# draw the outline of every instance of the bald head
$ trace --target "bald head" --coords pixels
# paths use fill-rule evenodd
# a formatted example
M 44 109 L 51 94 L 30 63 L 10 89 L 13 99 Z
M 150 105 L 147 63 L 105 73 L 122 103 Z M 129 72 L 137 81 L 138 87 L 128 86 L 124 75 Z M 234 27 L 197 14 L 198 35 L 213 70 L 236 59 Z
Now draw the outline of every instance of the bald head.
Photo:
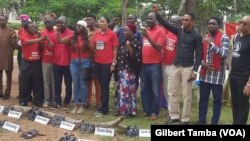
M 156 25 L 156 17 L 154 12 L 152 12 L 148 14 L 146 22 L 148 27 L 151 28 L 155 27 Z
M 178 15 L 173 15 L 172 17 L 171 15 L 170 24 L 171 24 L 177 27 L 181 27 L 182 25 L 182 17 Z
M 250 34 L 250 15 L 246 15 L 248 16 L 244 16 L 240 21 L 240 25 L 239 26 L 240 32 L 241 32 L 243 36 L 248 35 Z

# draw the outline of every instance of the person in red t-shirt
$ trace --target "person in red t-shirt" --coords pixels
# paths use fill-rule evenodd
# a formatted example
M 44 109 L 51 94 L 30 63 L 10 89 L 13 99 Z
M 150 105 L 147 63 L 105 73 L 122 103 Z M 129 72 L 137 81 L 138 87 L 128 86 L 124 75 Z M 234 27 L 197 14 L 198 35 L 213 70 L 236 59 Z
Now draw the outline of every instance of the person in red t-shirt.
M 64 80 L 66 89 L 66 96 L 65 96 L 63 108 L 68 109 L 72 95 L 72 79 L 70 69 L 70 62 L 71 52 L 69 46 L 66 44 L 60 43 L 57 41 L 56 41 L 54 49 L 53 65 L 53 69 L 55 86 L 55 95 L 53 108 L 60 108 L 62 105 L 61 93 L 62 87 L 62 81 L 64 76 Z M 55 38 L 59 37 L 62 38 L 66 37 L 73 34 L 73 32 L 69 29 L 67 27 L 67 22 L 66 17 L 62 16 L 63 17 L 59 17 L 57 21 L 57 33 L 55 34 Z
M 96 32 L 93 37 L 92 40 L 92 46 L 95 51 L 95 73 L 97 76 L 100 83 L 101 91 L 101 106 L 96 113 L 96 117 L 100 117 L 108 113 L 109 93 L 109 84 L 111 79 L 111 75 L 112 73 L 115 69 L 117 54 L 118 39 L 115 33 L 108 28 L 108 24 L 109 20 L 106 18 L 102 17 L 99 22 L 99 24 L 101 31 Z
M 48 40 L 48 37 L 44 36 L 39 38 L 36 34 L 37 33 L 37 29 L 36 25 L 32 22 L 25 22 L 24 27 L 25 32 L 20 38 L 22 46 L 23 59 L 22 66 L 20 72 L 20 93 L 19 102 L 21 106 L 27 106 L 28 99 L 31 92 L 33 92 L 34 97 L 33 102 L 36 106 L 41 107 L 43 102 L 43 80 L 42 76 L 41 59 L 41 52 L 39 44 L 41 41 Z
M 149 115 L 151 120 L 156 120 L 159 113 L 159 106 L 160 96 L 159 98 L 161 81 L 162 76 L 161 63 L 162 59 L 161 55 L 161 51 L 165 44 L 166 40 L 166 35 L 165 30 L 158 25 L 156 23 L 156 18 L 154 13 L 149 13 L 146 21 L 148 26 L 148 29 L 142 29 L 142 33 L 144 37 L 143 39 L 142 56 L 141 80 L 141 97 L 143 109 L 143 110 L 148 117 Z
M 168 90 L 169 81 L 171 78 L 172 71 L 171 70 L 173 62 L 175 58 L 176 52 L 177 40 L 177 36 L 171 32 L 167 30 L 166 37 L 166 43 L 163 49 L 162 69 L 163 77 L 163 84 L 164 90 L 163 88 L 164 94 L 165 96 L 168 104 L 169 104 L 168 99 L 169 95 L 167 90 Z M 172 16 L 169 22 L 173 25 L 179 27 L 181 27 L 182 23 L 182 18 L 179 16 L 174 16 L 176 15 Z M 168 111 L 170 107 L 168 105 Z
M 55 31 L 53 27 L 55 23 L 55 17 L 53 17 L 50 15 L 46 15 L 45 19 L 44 20 L 45 29 L 42 30 L 41 33 L 42 36 L 46 36 L 49 38 L 50 42 L 49 41 L 45 41 L 43 42 L 42 59 L 42 70 L 43 74 L 44 92 L 44 100 L 43 107 L 48 107 L 50 101 L 51 102 L 52 102 L 55 94 L 54 93 L 54 84 L 53 65 L 53 49 L 51 49 L 54 45 L 55 39 L 53 42 L 52 40 L 54 39 Z M 51 42 L 53 46 L 50 45 Z
M 59 37 L 58 39 L 60 43 L 70 44 L 71 54 L 71 56 L 70 69 L 73 82 L 74 92 L 74 107 L 71 113 L 76 113 L 80 114 L 84 112 L 85 107 L 87 106 L 88 86 L 88 80 L 91 79 L 91 70 L 92 65 L 90 57 L 90 52 L 88 36 L 87 28 L 87 24 L 85 21 L 81 20 L 77 22 L 76 28 L 73 35 L 71 35 L 61 39 Z M 81 98 L 81 102 L 79 102 L 79 98 Z

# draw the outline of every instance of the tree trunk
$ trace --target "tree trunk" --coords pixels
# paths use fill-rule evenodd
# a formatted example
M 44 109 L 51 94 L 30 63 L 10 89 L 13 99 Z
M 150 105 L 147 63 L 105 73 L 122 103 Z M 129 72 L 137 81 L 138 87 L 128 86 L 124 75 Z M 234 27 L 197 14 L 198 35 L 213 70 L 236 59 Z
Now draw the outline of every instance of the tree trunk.
M 185 3 L 186 3 L 186 0 L 182 0 L 178 10 L 178 15 L 181 15 L 182 10 L 183 11 Z
M 125 25 L 127 20 L 127 5 L 129 0 L 121 0 L 121 4 L 122 16 L 122 25 Z
M 191 13 L 195 14 L 196 10 L 196 0 L 186 0 L 185 7 L 185 13 Z

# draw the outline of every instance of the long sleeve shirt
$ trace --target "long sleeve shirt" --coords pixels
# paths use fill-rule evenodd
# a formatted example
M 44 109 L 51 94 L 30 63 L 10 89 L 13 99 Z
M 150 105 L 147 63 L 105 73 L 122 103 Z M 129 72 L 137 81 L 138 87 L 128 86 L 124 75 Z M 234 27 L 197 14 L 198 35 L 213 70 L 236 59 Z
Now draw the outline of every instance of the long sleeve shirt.
M 206 55 L 206 62 L 211 62 L 208 60 L 212 60 L 213 52 L 214 52 L 220 55 L 221 60 L 220 67 L 221 65 L 220 71 L 211 71 L 207 72 L 205 76 L 200 75 L 200 80 L 208 83 L 215 84 L 223 85 L 224 84 L 225 74 L 226 67 L 224 62 L 229 53 L 230 40 L 229 39 L 226 35 L 223 35 L 221 41 L 221 47 L 219 47 L 215 45 L 210 45 Z
M 175 60 L 174 60 L 173 64 L 177 66 L 185 67 L 189 67 L 194 66 L 193 70 L 197 72 L 198 70 L 199 65 L 201 64 L 202 54 L 202 37 L 194 30 L 193 29 L 188 31 L 183 29 L 184 28 L 180 28 L 173 26 L 170 24 L 157 13 L 156 15 L 156 19 L 158 20 L 160 24 L 168 30 L 176 35 L 177 35 L 178 39 L 176 40 L 178 40 Z

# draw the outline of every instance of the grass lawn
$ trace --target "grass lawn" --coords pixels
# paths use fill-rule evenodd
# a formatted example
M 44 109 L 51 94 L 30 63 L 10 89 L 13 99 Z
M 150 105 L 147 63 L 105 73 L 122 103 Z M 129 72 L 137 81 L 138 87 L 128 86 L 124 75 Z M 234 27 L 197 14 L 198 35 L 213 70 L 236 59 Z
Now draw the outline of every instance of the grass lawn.
M 159 118 L 155 121 L 151 121 L 148 117 L 143 117 L 143 115 L 140 97 L 139 92 L 137 96 L 138 102 L 137 100 L 138 106 L 138 112 L 136 117 L 132 118 L 127 118 L 121 123 L 128 126 L 129 125 L 136 125 L 141 129 L 150 129 L 151 124 L 152 125 L 164 125 L 167 119 L 166 116 L 167 111 L 165 109 L 161 109 L 160 112 Z M 229 124 L 229 126 L 232 122 L 232 114 L 231 107 L 229 103 L 224 102 L 222 107 L 221 116 L 219 123 L 220 124 Z M 92 118 L 99 121 L 97 122 L 107 121 L 111 121 L 117 117 L 113 117 L 114 111 L 115 111 L 113 107 L 114 91 L 114 84 L 112 81 L 110 87 L 111 88 L 110 97 L 110 103 L 109 108 L 110 110 L 109 115 L 105 116 L 101 119 L 97 118 Z M 194 93 L 193 99 L 192 110 L 191 120 L 191 124 L 195 124 L 198 120 L 198 107 L 197 102 L 198 102 L 197 98 L 198 90 L 199 89 L 195 88 L 193 93 Z M 125 136 L 125 135 L 126 134 L 121 131 L 117 131 L 115 132 L 119 134 L 119 137 L 117 134 L 115 140 L 128 141 L 143 141 L 150 140 L 150 138 L 140 138 L 138 137 L 134 138 Z M 210 123 L 211 118 L 212 114 L 212 95 L 210 98 L 207 119 L 207 123 Z M 105 141 L 109 141 L 113 139 L 109 137 L 101 137 L 101 139 Z M 95 109 L 93 108 L 93 109 L 88 110 L 86 111 L 91 111 Z M 250 124 L 250 118 L 247 123 Z

